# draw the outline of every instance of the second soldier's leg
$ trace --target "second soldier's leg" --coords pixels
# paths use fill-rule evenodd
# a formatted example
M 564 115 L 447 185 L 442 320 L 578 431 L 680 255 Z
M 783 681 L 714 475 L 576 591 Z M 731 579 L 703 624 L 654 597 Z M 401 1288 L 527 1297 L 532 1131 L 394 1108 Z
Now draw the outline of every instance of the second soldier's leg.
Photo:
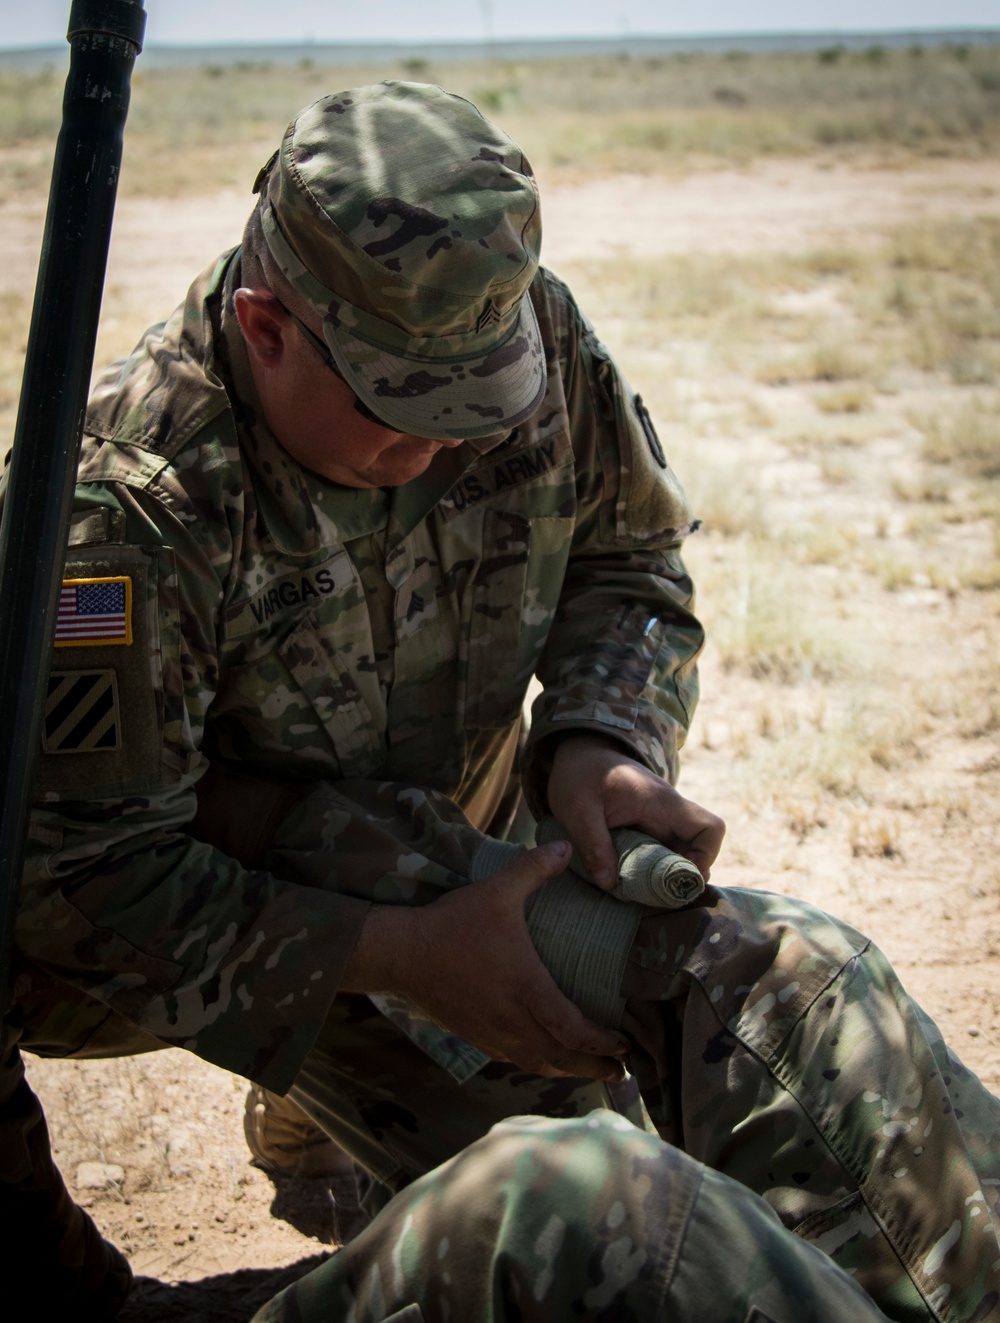
M 696 1157 L 761 1194 L 789 1228 L 816 1244 L 857 1279 L 888 1316 L 899 1320 L 1000 1321 L 1000 1103 L 948 1053 L 933 1023 L 914 1006 L 881 953 L 860 933 L 801 902 L 763 892 L 711 888 L 694 908 L 673 914 L 646 914 L 631 950 L 623 990 L 628 996 L 622 1027 L 637 1043 L 630 1062 L 659 1131 Z
M 602 1108 L 642 1117 L 637 1088 L 631 1078 L 618 1087 L 572 1078 L 545 1079 L 505 1063 L 489 1062 L 461 1081 L 418 1046 L 363 996 L 336 997 L 329 1018 L 288 1096 L 347 1151 L 387 1190 L 393 1193 L 483 1136 L 492 1126 L 506 1117 L 524 1114 L 571 1118 Z
M 885 1316 L 823 1253 L 786 1231 L 765 1202 L 744 1187 L 605 1111 L 583 1119 L 560 1121 L 520 1118 L 499 1124 L 488 1135 L 396 1197 L 356 1240 L 266 1305 L 253 1323 L 328 1323 L 349 1318 L 357 1323 L 531 1323 L 606 1323 L 626 1319 L 688 1323 L 886 1323 Z
M 681 912 L 648 912 L 622 959 L 621 992 L 629 997 L 622 1025 L 637 1042 L 631 1064 L 662 1135 L 764 1196 L 784 1222 L 854 1272 L 888 1315 L 902 1320 L 1000 1318 L 997 1288 L 1000 1104 L 955 1062 L 904 993 L 881 954 L 854 930 L 797 901 L 761 892 L 710 890 L 697 905 Z M 435 887 L 459 884 L 481 837 L 448 823 L 446 807 L 418 791 L 378 786 L 371 816 L 386 825 L 402 865 L 379 876 L 379 899 L 413 904 L 433 898 Z M 377 1075 L 365 1081 L 362 1109 L 391 1147 L 429 1165 L 436 1144 L 411 1150 L 416 1118 L 405 1103 L 407 1081 L 430 1067 L 419 1055 L 387 1078 L 389 1089 L 380 1097 Z M 363 808 L 353 822 L 330 800 L 320 853 L 306 851 L 315 820 L 304 818 L 289 840 L 308 873 L 321 866 L 322 846 L 340 848 L 353 832 L 366 833 Z M 513 1078 L 491 1077 L 510 1068 L 489 1066 L 452 1096 L 457 1109 L 473 1105 L 475 1087 L 490 1095 L 479 1119 Z M 415 1106 L 423 1118 L 434 1112 L 437 1074 Z M 452 853 L 442 881 L 422 868 L 443 851 Z M 522 1109 L 513 1089 L 504 1110 L 550 1111 L 551 1098 Z M 335 1081 L 324 1062 L 311 1089 L 333 1088 Z M 364 1079 L 363 1052 L 359 1041 L 352 1086 Z M 594 890 L 580 882 L 582 903 L 591 904 Z M 340 1017 L 371 1014 L 342 1004 Z M 371 789 L 351 787 L 359 806 Z M 384 869 L 384 857 L 367 859 L 367 868 Z M 539 947 L 558 982 L 561 971 Z M 570 953 L 577 985 L 581 962 Z M 363 849 L 354 856 L 364 872 Z

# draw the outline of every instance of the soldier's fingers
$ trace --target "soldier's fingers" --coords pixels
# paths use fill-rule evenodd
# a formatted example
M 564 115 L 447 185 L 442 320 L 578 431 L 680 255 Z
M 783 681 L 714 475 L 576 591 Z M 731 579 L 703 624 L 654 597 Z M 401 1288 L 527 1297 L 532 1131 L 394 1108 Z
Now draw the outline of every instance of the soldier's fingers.
M 519 1040 L 516 1048 L 510 1049 L 510 1060 L 522 1069 L 547 1078 L 562 1077 L 598 1079 L 613 1082 L 623 1078 L 625 1072 L 621 1061 L 614 1057 L 591 1053 L 570 1051 L 545 1032 L 541 1025 L 536 1025 L 530 1041 Z
M 527 850 L 491 879 L 489 884 L 502 888 L 505 898 L 524 900 L 544 883 L 565 869 L 571 855 L 571 848 L 566 841 L 558 841 Z
M 711 848 L 704 849 L 693 843 L 684 843 L 680 845 L 677 852 L 692 862 L 699 870 L 706 881 L 710 878 L 712 864 L 718 856 L 721 844 L 721 840 Z
M 709 879 L 712 865 L 719 854 L 726 830 L 726 825 L 722 819 L 703 810 L 709 820 L 693 837 L 678 842 L 678 852 L 682 854 L 698 867 L 705 879 Z
M 611 891 L 617 883 L 617 857 L 604 816 L 603 805 L 596 803 L 589 809 L 579 812 L 574 822 L 566 825 L 572 843 L 592 882 L 602 889 Z
M 667 844 L 695 864 L 707 879 L 711 865 L 718 856 L 726 831 L 726 824 L 722 818 L 680 795 L 676 790 L 665 783 L 647 783 L 638 811 L 629 816 L 627 809 L 617 803 L 609 815 L 614 825 L 632 825 Z
M 630 1049 L 629 1039 L 617 1031 L 608 1029 L 587 1018 L 574 1003 L 564 996 L 548 973 L 544 971 L 534 984 L 528 996 L 527 1009 L 540 1028 L 549 1036 L 560 1052 L 604 1058 L 619 1058 Z
M 614 1057 L 581 1052 L 570 1051 L 553 1040 L 549 1040 L 539 1048 L 539 1062 L 531 1068 L 534 1072 L 548 1077 L 559 1076 L 617 1082 L 624 1078 L 625 1070 L 621 1061 Z

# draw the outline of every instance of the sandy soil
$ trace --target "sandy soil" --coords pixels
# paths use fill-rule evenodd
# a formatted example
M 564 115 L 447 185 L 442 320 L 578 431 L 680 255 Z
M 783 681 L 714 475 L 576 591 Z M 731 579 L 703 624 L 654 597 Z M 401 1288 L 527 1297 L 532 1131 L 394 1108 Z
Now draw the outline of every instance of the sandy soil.
M 777 713 L 797 696 L 772 684 L 725 672 L 711 648 L 703 669 L 704 698 L 684 770 L 684 791 L 728 816 L 729 837 L 715 880 L 786 890 L 820 903 L 872 934 L 890 954 L 911 990 L 940 1021 L 957 1050 L 994 1087 L 1000 1087 L 1000 830 L 1000 739 L 992 726 L 973 739 L 938 721 L 923 742 L 921 756 L 903 760 L 887 776 L 883 811 L 891 829 L 892 849 L 866 844 L 857 804 L 833 798 L 803 810 L 747 792 L 734 776 L 735 741 L 763 700 Z M 249 1165 L 240 1127 L 244 1084 L 177 1051 L 107 1063 L 30 1062 L 30 1077 L 45 1102 L 60 1162 L 72 1188 L 80 1162 L 117 1163 L 121 1177 L 79 1192 L 105 1231 L 127 1250 L 141 1283 L 123 1320 L 244 1318 L 281 1280 L 280 1269 L 312 1262 L 337 1235 L 334 1199 L 322 1185 L 276 1185 Z M 866 243 L 889 224 L 919 216 L 1000 214 L 1000 175 L 995 164 L 941 161 L 892 170 L 786 162 L 665 180 L 625 177 L 551 189 L 546 197 L 546 257 L 559 270 L 592 255 L 777 250 L 789 252 L 835 242 Z M 178 300 L 190 276 L 220 248 L 237 240 L 248 198 L 229 192 L 169 206 L 142 200 L 123 203 L 117 216 L 101 350 L 105 355 L 129 349 L 146 311 L 161 316 Z M 845 628 L 862 629 L 903 649 L 926 649 L 931 672 L 946 674 L 950 649 L 969 667 L 996 667 L 998 634 L 995 595 L 942 592 L 921 583 L 890 595 L 858 575 L 847 599 Z M 853 523 L 877 516 L 877 466 L 906 463 L 891 438 L 877 438 L 856 458 L 861 470 L 849 485 L 824 484 L 801 458 L 761 436 L 756 456 L 776 501 L 796 501 L 802 514 Z M 9 265 L 0 272 L 0 289 L 33 268 L 40 208 L 8 201 L 0 213 Z M 691 555 L 695 569 L 733 551 L 708 537 Z M 711 448 L 712 462 L 737 465 L 741 456 L 719 439 Z M 823 591 L 824 567 L 817 567 L 816 591 Z M 884 702 L 894 702 L 889 674 Z

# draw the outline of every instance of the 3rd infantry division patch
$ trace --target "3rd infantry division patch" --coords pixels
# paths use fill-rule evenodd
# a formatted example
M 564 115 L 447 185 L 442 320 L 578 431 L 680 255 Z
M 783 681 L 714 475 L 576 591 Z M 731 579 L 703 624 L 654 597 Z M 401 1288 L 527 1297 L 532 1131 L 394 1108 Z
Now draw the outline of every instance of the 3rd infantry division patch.
M 113 751 L 121 747 L 118 693 L 116 677 L 114 670 L 55 671 L 50 674 L 45 710 L 42 745 L 46 753 L 77 753 Z

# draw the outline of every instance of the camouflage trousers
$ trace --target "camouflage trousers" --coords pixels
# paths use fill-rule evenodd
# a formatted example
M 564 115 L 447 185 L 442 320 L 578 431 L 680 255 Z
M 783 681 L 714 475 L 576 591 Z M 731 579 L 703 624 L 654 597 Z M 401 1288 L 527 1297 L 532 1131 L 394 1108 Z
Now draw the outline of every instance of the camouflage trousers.
M 936 1029 L 904 993 L 884 957 L 856 931 L 804 904 L 764 892 L 711 887 L 695 905 L 682 911 L 640 913 L 622 967 L 623 1027 L 634 1043 L 629 1065 L 665 1146 L 630 1127 L 617 1133 L 666 1171 L 696 1171 L 702 1206 L 725 1202 L 723 1185 L 688 1159 L 737 1182 L 761 1200 L 743 1199 L 768 1228 L 767 1273 L 793 1282 L 811 1261 L 849 1273 L 889 1319 L 954 1323 L 1000 1321 L 1000 1105 L 947 1050 Z M 478 1069 L 466 1046 L 433 1030 L 406 1034 L 363 997 L 339 997 L 290 1093 L 297 1103 L 404 1201 L 424 1198 L 410 1183 L 482 1138 L 499 1121 L 518 1112 L 572 1119 L 603 1105 L 638 1116 L 631 1096 L 575 1081 L 545 1081 L 495 1062 Z M 422 904 L 467 881 L 482 838 L 448 801 L 412 787 L 367 782 L 321 786 L 286 814 L 266 862 L 281 875 L 389 903 Z M 9 1027 L 28 1049 L 58 1055 L 105 1055 L 157 1045 L 104 1008 L 75 995 L 75 1009 L 29 972 Z M 516 1236 L 508 1216 L 488 1230 L 468 1271 L 486 1272 L 494 1252 L 505 1262 L 505 1238 Z M 647 1213 L 635 1205 L 645 1188 L 634 1180 L 619 1201 L 630 1226 L 642 1228 Z M 519 1170 L 530 1170 L 550 1141 L 533 1135 Z M 577 1256 L 605 1252 L 583 1239 Z M 865 1317 L 829 1311 L 817 1317 Z M 636 1318 L 656 1317 L 637 1304 Z M 514 1143 L 503 1130 L 495 1145 Z M 803 1255 L 805 1243 L 823 1255 Z
M 815 1246 L 788 1233 L 766 1203 L 743 1186 L 605 1111 L 564 1122 L 519 1117 L 496 1125 L 487 1136 L 401 1193 L 357 1239 L 264 1306 L 252 1323 L 532 1323 L 655 1323 L 885 1323 L 886 1317 L 854 1281 Z

